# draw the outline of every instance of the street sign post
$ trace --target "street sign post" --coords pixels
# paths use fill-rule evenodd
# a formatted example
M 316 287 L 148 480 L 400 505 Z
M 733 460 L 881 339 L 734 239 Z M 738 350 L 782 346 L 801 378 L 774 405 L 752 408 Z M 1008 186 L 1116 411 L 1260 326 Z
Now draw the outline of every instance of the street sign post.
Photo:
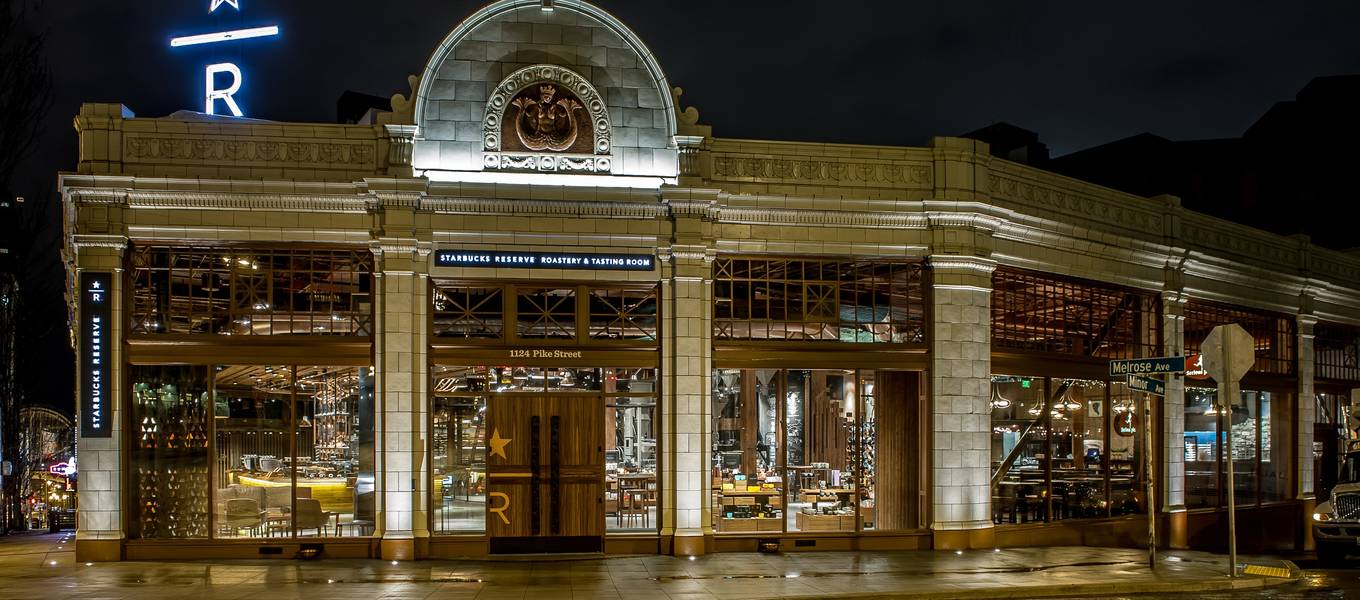
M 1180 356 L 1167 357 L 1145 358 L 1136 359 L 1112 360 L 1109 364 L 1109 372 L 1110 376 L 1144 375 L 1162 373 L 1176 373 L 1185 371 L 1185 356 Z
M 1151 396 L 1165 396 L 1165 382 L 1144 375 L 1153 374 L 1167 374 L 1184 372 L 1186 364 L 1184 356 L 1163 357 L 1117 360 L 1110 361 L 1109 366 L 1111 378 L 1124 376 L 1130 389 L 1144 393 L 1142 426 L 1143 430 L 1145 489 L 1148 520 L 1148 552 L 1149 568 L 1155 571 L 1156 561 L 1155 471 L 1152 459 L 1153 453 L 1152 419 Z
M 1127 375 L 1127 384 L 1130 389 L 1147 393 L 1159 396 L 1165 396 L 1165 384 L 1161 381 L 1153 378 L 1136 375 Z
M 1255 359 L 1255 339 L 1243 328 L 1236 323 L 1214 327 L 1202 345 L 1204 370 L 1218 383 L 1217 400 L 1227 443 L 1231 447 L 1232 433 L 1232 420 L 1230 412 L 1236 398 L 1240 395 L 1240 380 L 1253 366 Z M 1229 540 L 1229 577 L 1236 577 L 1235 485 L 1233 459 L 1230 448 L 1226 449 L 1228 516 Z

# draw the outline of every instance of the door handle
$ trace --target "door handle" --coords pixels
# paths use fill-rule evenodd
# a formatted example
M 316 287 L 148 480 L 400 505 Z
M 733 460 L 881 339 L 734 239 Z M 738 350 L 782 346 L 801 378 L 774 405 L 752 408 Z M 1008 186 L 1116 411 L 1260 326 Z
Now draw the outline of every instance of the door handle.
M 550 490 L 551 498 L 550 529 L 552 533 L 556 535 L 561 533 L 561 491 L 560 472 L 561 460 L 560 437 L 560 427 L 561 423 L 560 416 L 554 414 L 550 421 L 550 468 L 551 486 Z
M 530 418 L 530 530 L 532 535 L 540 535 L 541 529 L 540 484 L 541 471 L 540 458 L 541 441 L 540 432 L 540 417 L 535 415 Z

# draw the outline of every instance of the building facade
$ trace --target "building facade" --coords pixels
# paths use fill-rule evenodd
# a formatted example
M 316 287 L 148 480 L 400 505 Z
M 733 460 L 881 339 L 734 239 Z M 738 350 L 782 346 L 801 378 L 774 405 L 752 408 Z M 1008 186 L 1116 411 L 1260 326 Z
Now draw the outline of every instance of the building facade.
M 76 273 L 81 471 L 78 560 L 280 555 L 302 552 L 399 559 L 527 552 L 700 553 L 753 549 L 768 541 L 790 550 L 990 547 L 1041 544 L 1138 545 L 1146 542 L 1149 478 L 1163 545 L 1214 548 L 1223 536 L 1226 459 L 1233 462 L 1244 546 L 1304 548 L 1323 453 L 1345 435 L 1353 388 L 1360 388 L 1360 259 L 1182 209 L 1174 197 L 1135 197 L 990 156 L 985 143 L 942 136 L 919 148 L 722 139 L 701 123 L 640 40 L 612 16 L 580 0 L 501 0 L 472 15 L 449 34 L 392 109 L 358 125 L 283 123 L 185 114 L 141 119 L 119 104 L 84 104 L 78 116 L 79 168 L 61 176 Z M 1213 326 L 1238 322 L 1255 337 L 1257 360 L 1229 417 L 1200 373 L 1171 377 L 1149 412 L 1107 365 L 1115 359 L 1194 354 Z

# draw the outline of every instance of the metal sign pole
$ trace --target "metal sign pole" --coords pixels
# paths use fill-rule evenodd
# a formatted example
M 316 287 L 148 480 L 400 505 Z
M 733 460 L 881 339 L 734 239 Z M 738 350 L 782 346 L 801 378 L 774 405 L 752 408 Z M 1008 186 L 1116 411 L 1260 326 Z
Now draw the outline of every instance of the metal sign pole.
M 1229 577 L 1237 577 L 1236 566 L 1237 562 L 1236 549 L 1234 456 L 1232 450 L 1232 407 L 1239 392 L 1237 378 L 1229 376 L 1219 386 L 1219 401 L 1223 407 L 1222 414 L 1226 423 L 1224 430 L 1226 434 L 1224 442 L 1226 447 L 1227 473 L 1228 524 L 1229 532 L 1228 540 L 1229 546 Z M 1233 365 L 1233 345 L 1224 340 L 1221 344 L 1223 365 Z
M 1146 483 L 1146 506 L 1148 518 L 1148 557 L 1150 570 L 1155 570 L 1156 560 L 1156 531 L 1155 472 L 1154 472 L 1152 423 L 1153 419 L 1152 402 L 1153 394 L 1144 393 L 1144 463 Z

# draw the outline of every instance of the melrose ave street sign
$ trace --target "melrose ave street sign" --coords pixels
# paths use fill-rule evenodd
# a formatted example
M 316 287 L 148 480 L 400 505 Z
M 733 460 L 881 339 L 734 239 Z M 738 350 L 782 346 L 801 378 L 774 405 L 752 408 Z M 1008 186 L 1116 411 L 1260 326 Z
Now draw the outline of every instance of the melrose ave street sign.
M 1185 372 L 1185 357 L 1181 356 L 1165 357 L 1118 360 L 1109 361 L 1110 376 L 1144 375 L 1145 374 Z

